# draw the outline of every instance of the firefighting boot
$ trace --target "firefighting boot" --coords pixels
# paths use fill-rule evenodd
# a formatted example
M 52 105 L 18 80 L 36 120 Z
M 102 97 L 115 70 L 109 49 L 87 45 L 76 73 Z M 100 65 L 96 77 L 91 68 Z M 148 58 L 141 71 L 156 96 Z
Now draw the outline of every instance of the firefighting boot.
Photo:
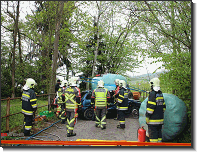
M 125 126 L 117 125 L 117 128 L 121 129 L 125 129 Z
M 76 133 L 67 133 L 67 137 L 76 136 Z
M 105 126 L 101 127 L 102 130 L 107 128 L 105 127 L 107 126 Z

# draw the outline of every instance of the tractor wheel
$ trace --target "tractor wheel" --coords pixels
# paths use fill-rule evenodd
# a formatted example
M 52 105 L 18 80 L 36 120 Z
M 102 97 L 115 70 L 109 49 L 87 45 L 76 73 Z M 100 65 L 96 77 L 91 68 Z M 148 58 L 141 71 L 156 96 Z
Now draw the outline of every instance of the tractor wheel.
M 84 112 L 84 118 L 88 120 L 92 120 L 93 115 L 94 111 L 93 109 L 89 108 L 87 108 Z

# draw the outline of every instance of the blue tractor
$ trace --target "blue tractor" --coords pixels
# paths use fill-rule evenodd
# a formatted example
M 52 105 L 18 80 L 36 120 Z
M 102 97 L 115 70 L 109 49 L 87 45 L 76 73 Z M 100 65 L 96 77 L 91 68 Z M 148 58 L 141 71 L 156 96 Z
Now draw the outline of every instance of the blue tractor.
M 81 100 L 81 104 L 79 105 L 78 110 L 79 116 L 84 118 L 88 120 L 94 119 L 93 118 L 94 110 L 91 105 L 91 99 L 92 91 L 90 90 L 86 90 L 88 91 L 83 91 L 81 94 L 82 98 Z M 129 114 L 131 113 L 135 119 L 139 117 L 139 110 L 141 103 L 139 100 L 129 99 L 128 102 L 128 109 L 126 113 Z M 108 101 L 107 110 L 107 118 L 113 118 L 117 116 L 116 104 L 115 106 L 113 96 L 113 90 L 111 90 L 109 91 L 112 98 L 111 97 L 109 103 Z

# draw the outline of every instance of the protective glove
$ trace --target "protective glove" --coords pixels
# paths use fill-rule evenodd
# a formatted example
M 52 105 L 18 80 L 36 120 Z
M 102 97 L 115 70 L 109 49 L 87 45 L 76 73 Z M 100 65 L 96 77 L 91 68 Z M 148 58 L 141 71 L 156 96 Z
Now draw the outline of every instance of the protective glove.
M 150 118 L 146 117 L 146 123 L 149 123 L 149 119 Z

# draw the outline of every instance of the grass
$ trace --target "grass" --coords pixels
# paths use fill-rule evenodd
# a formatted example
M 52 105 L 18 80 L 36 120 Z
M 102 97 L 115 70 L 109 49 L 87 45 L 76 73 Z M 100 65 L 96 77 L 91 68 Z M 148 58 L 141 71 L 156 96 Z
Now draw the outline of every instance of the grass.
M 9 125 L 10 131 L 15 130 L 19 126 L 23 126 L 23 123 L 24 117 L 22 113 L 18 113 L 20 114 L 13 115 L 9 117 Z M 21 103 L 20 99 L 14 99 L 16 100 L 11 100 L 10 103 L 10 114 L 12 114 L 16 113 L 21 112 L 22 105 L 22 101 Z M 6 116 L 6 113 L 7 101 L 1 101 L 1 117 Z M 45 105 L 49 104 L 47 103 L 49 102 L 45 99 L 47 98 L 42 97 L 38 97 L 37 103 L 38 107 Z M 2 118 L 1 121 L 1 133 L 6 132 L 6 118 Z M 36 114 L 38 115 L 40 112 L 48 110 L 48 106 L 46 106 L 44 107 L 38 108 Z M 20 127 L 21 129 L 17 130 L 20 132 L 20 130 L 24 129 L 22 128 L 24 127 Z M 44 99 L 46 100 L 43 100 Z

